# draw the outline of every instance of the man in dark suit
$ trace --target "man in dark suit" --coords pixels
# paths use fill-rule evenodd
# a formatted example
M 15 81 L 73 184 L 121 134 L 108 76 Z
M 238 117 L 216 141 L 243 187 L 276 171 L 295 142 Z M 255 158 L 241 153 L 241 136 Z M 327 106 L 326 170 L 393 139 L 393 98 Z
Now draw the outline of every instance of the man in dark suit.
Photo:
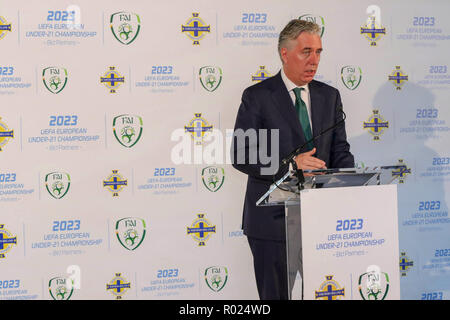
M 258 292 L 261 299 L 287 299 L 289 287 L 287 281 L 285 220 L 285 212 L 283 206 L 265 207 L 257 207 L 256 202 L 269 188 L 274 178 L 278 179 L 286 173 L 289 168 L 283 168 L 277 172 L 280 161 L 315 135 L 332 126 L 342 118 L 340 94 L 337 89 L 313 79 L 318 67 L 322 50 L 319 25 L 296 19 L 289 22 L 279 35 L 278 51 L 282 62 L 282 68 L 277 75 L 248 88 L 243 92 L 242 101 L 237 115 L 231 153 L 234 168 L 248 175 L 243 215 L 243 228 L 248 240 L 253 256 Z M 311 143 L 295 159 L 298 168 L 305 170 L 314 169 L 354 167 L 354 159 L 347 141 L 345 127 L 342 125 Z M 267 162 L 268 157 L 272 162 Z

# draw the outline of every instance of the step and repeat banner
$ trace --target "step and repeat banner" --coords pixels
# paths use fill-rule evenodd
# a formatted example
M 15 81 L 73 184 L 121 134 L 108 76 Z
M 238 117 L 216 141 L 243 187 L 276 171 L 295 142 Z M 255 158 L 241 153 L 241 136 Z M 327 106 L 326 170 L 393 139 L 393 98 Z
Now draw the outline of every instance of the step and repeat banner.
M 232 168 L 229 158 L 229 143 L 243 89 L 276 74 L 281 66 L 277 51 L 278 34 L 291 18 L 311 19 L 321 26 L 324 51 L 316 79 L 339 88 L 347 116 L 347 133 L 359 167 L 402 163 L 403 169 L 391 173 L 398 177 L 399 213 L 399 268 L 402 299 L 450 299 L 450 221 L 448 214 L 450 179 L 449 127 L 450 75 L 449 71 L 450 25 L 446 15 L 450 10 L 449 1 L 279 1 L 245 1 L 234 7 L 222 1 L 68 1 L 62 0 L 28 1 L 0 1 L 0 299 L 258 299 L 250 250 L 241 229 L 242 211 L 246 177 Z M 328 270 L 327 276 L 339 283 L 336 270 Z M 344 292 L 358 291 L 357 278 Z M 365 242 L 358 241 L 351 250 L 361 249 Z

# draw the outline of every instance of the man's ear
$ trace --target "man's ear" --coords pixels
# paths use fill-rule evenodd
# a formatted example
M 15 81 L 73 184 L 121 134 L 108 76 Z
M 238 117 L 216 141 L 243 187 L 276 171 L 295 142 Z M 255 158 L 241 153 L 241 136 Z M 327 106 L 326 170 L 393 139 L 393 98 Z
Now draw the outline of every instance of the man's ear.
M 285 64 L 287 60 L 286 56 L 287 54 L 287 50 L 288 52 L 287 48 L 283 47 L 280 50 L 280 56 L 283 63 L 284 64 Z

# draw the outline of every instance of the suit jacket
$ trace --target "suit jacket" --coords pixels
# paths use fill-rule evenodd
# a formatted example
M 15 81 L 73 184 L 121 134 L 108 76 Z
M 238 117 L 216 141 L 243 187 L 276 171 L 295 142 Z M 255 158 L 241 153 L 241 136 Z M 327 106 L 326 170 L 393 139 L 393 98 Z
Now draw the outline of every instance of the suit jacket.
M 240 107 L 237 115 L 231 151 L 231 158 L 236 169 L 248 175 L 247 187 L 244 204 L 243 215 L 243 227 L 245 235 L 256 238 L 281 241 L 285 240 L 284 206 L 268 207 L 257 207 L 256 202 L 269 188 L 273 181 L 273 175 L 261 175 L 261 169 L 270 166 L 258 156 L 256 163 L 252 161 L 251 152 L 257 152 L 264 141 L 260 140 L 266 135 L 265 139 L 268 143 L 268 155 L 278 158 L 278 163 L 290 153 L 306 142 L 294 105 L 279 72 L 273 77 L 252 86 L 244 90 Z M 342 104 L 338 90 L 324 83 L 312 80 L 309 84 L 311 107 L 311 118 L 313 133 L 315 135 L 332 126 L 342 118 L 342 113 L 337 111 Z M 342 125 L 330 132 L 318 138 L 314 143 L 317 151 L 314 156 L 326 162 L 327 168 L 345 168 L 354 167 L 354 158 L 350 151 L 350 146 L 347 141 L 345 126 Z M 246 139 L 244 144 L 238 142 L 237 129 L 241 129 L 245 131 L 249 129 L 267 129 L 257 136 L 257 143 L 250 143 Z M 279 149 L 272 147 L 270 137 L 273 129 L 279 129 Z M 276 174 L 276 179 L 280 178 L 287 172 L 288 168 L 284 168 Z M 241 155 L 245 151 L 245 161 L 237 161 Z

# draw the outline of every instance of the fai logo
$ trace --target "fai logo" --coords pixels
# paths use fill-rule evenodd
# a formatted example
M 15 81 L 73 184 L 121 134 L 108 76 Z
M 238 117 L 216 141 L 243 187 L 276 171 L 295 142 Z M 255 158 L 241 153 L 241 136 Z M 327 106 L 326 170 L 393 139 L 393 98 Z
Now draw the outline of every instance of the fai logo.
M 334 280 L 332 275 L 328 275 L 330 276 L 326 276 L 326 281 L 323 282 L 320 286 L 319 290 L 315 291 L 315 299 L 328 300 L 340 300 L 340 298 L 345 296 L 345 288 L 341 288 L 339 284 Z
M 375 16 L 370 16 L 366 24 L 360 28 L 360 34 L 364 35 L 364 38 L 365 36 L 367 40 L 369 40 L 371 46 L 375 46 L 377 45 L 377 41 L 380 40 L 380 39 L 382 35 L 386 35 L 386 28 L 377 25 Z
M 207 33 L 210 33 L 210 25 L 206 25 L 206 23 L 200 18 L 199 17 L 199 13 L 192 13 L 192 17 L 187 21 L 185 25 L 181 25 L 181 32 L 186 34 L 193 42 L 193 45 L 199 45 L 200 43 L 199 41 L 204 38 Z
M 48 192 L 52 197 L 56 199 L 60 199 L 64 197 L 68 192 L 70 187 L 70 183 L 71 183 L 69 174 L 62 172 L 53 172 L 45 175 L 45 182 L 46 188 Z
M 401 252 L 399 264 L 401 276 L 403 277 L 407 275 L 408 270 L 414 266 L 414 262 L 407 256 L 405 252 Z
M 119 192 L 123 190 L 126 185 L 127 187 L 127 179 L 124 179 L 118 172 L 118 170 L 112 170 L 112 174 L 108 176 L 106 180 L 103 181 L 103 187 L 107 188 L 112 194 L 113 197 L 119 196 Z
M 198 246 L 205 246 L 207 240 L 209 240 L 212 235 L 216 232 L 216 226 L 212 225 L 208 220 L 204 218 L 205 214 L 197 214 L 198 218 L 192 223 L 191 227 L 187 227 L 187 235 L 191 235 L 191 236 L 194 240 L 198 242 Z
M 221 68 L 212 66 L 205 66 L 200 68 L 199 73 L 200 82 L 205 90 L 212 92 L 216 90 L 219 86 L 221 82 L 222 78 L 222 72 Z
M 143 127 L 143 121 L 140 116 L 134 115 L 125 114 L 117 116 L 113 120 L 113 132 L 116 139 L 122 146 L 129 148 L 133 147 L 140 139 L 142 135 Z
M 12 23 L 8 23 L 4 17 L 0 16 L 0 40 L 4 38 L 5 37 L 7 33 L 12 31 L 11 24 Z
M 399 181 L 399 183 L 404 183 L 408 174 L 411 174 L 411 169 L 407 167 L 408 166 L 404 163 L 403 159 L 399 159 L 397 166 L 400 166 L 400 168 L 392 170 L 392 177 L 398 177 Z
M 57 300 L 70 300 L 74 290 L 74 287 L 73 280 L 62 277 L 55 277 L 50 280 L 48 286 L 49 292 L 52 299 Z
M 373 136 L 373 140 L 377 141 L 387 128 L 389 128 L 389 122 L 384 120 L 380 115 L 378 110 L 373 110 L 373 115 L 369 118 L 367 122 L 363 122 L 363 128 L 368 130 L 371 135 Z
M 389 288 L 389 277 L 387 273 L 381 272 L 379 267 L 375 265 L 372 265 L 367 268 L 367 272 L 360 275 L 358 282 L 358 289 L 361 296 L 363 300 L 384 300 L 388 294 Z
M 17 237 L 12 234 L 11 232 L 6 229 L 5 229 L 3 224 L 0 224 L 0 258 L 5 258 L 6 254 L 7 253 L 12 249 L 13 245 L 17 245 Z
M 42 76 L 43 82 L 46 88 L 52 93 L 57 94 L 62 91 L 65 87 L 67 83 L 68 79 L 68 74 L 67 69 L 59 67 L 48 67 L 43 69 Z
M 117 238 L 120 244 L 126 249 L 132 251 L 138 248 L 142 243 L 145 237 L 146 233 L 146 225 L 144 220 L 139 218 L 132 217 L 128 217 L 118 220 L 116 223 L 115 230 Z
M 116 71 L 115 67 L 110 67 L 108 71 L 106 72 L 105 73 L 103 77 L 100 77 L 100 83 L 101 83 L 107 87 L 110 91 L 110 93 L 116 93 L 116 91 L 120 86 L 122 84 L 125 82 L 125 78 L 118 72 Z
M 344 66 L 341 70 L 341 77 L 342 81 L 346 88 L 350 90 L 355 90 L 359 85 L 362 79 L 362 71 L 360 67 L 354 66 Z
M 0 151 L 2 151 L 2 148 L 9 142 L 11 138 L 14 138 L 14 131 L 9 129 L 7 125 L 2 121 L 1 120 L 2 118 L 0 117 Z
M 127 290 L 131 288 L 131 283 L 127 281 L 124 277 L 121 276 L 121 273 L 116 273 L 114 278 L 107 284 L 106 285 L 106 290 L 110 292 L 114 295 L 117 300 L 122 299 L 123 295 L 127 292 Z
M 113 34 L 116 39 L 121 43 L 125 45 L 128 45 L 134 41 L 137 37 L 139 33 L 140 29 L 140 23 L 141 23 L 139 15 L 134 13 L 124 12 L 118 12 L 111 15 L 110 20 L 110 27 Z
M 388 76 L 388 80 L 391 81 L 396 88 L 396 90 L 401 90 L 402 87 L 407 80 L 408 82 L 408 75 L 403 72 L 400 67 L 401 66 L 396 66 L 392 73 Z
M 258 83 L 271 77 L 271 74 L 266 70 L 265 66 L 260 66 L 258 71 L 253 75 L 252 76 L 252 81 Z
M 185 128 L 185 133 L 190 133 L 191 135 L 192 140 L 196 143 L 194 144 L 199 145 L 203 144 L 203 140 L 206 134 L 210 132 L 212 132 L 213 126 L 208 123 L 205 119 L 201 117 L 201 113 L 195 113 L 195 118 L 192 119 Z
M 325 27 L 325 25 L 324 18 L 320 16 L 316 15 L 308 14 L 307 14 L 300 16 L 298 19 L 315 23 L 320 26 L 320 37 L 322 37 L 324 33 Z
M 204 275 L 205 281 L 209 288 L 213 291 L 218 292 L 222 290 L 225 286 L 227 282 L 228 278 L 228 271 L 226 267 L 214 266 L 206 269 Z
M 225 173 L 223 168 L 220 167 L 210 166 L 202 169 L 202 180 L 204 185 L 209 191 L 214 192 L 218 191 L 222 186 L 224 182 L 225 177 Z

